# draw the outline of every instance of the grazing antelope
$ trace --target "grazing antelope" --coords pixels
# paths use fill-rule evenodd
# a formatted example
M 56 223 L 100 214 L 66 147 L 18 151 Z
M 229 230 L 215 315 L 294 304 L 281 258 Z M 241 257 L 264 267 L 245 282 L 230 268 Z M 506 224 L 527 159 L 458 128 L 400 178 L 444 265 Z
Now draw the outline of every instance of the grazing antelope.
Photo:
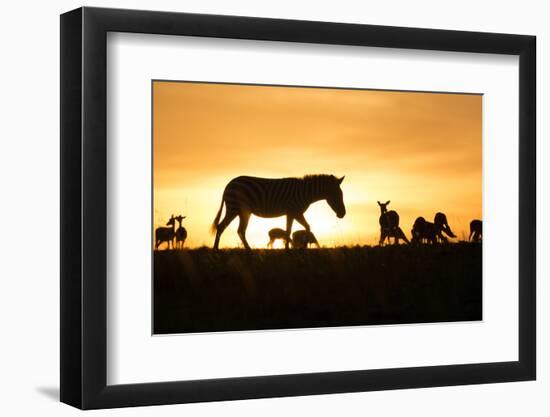
M 286 242 L 287 238 L 287 234 L 286 231 L 280 228 L 272 228 L 268 233 L 270 239 L 267 245 L 268 248 L 272 248 L 275 241 L 279 239 L 281 239 Z
M 434 218 L 434 223 L 436 230 L 436 235 L 442 242 L 447 243 L 448 239 L 442 234 L 445 233 L 449 237 L 454 238 L 456 237 L 448 224 L 445 213 L 437 212 Z
M 184 244 L 187 237 L 187 233 L 186 229 L 182 226 L 182 221 L 187 217 L 179 215 L 174 219 L 177 220 L 179 225 L 175 232 L 176 246 L 177 249 L 183 249 Z
M 297 230 L 292 235 L 292 247 L 298 249 L 307 249 L 310 244 L 314 244 L 319 248 L 321 248 L 315 236 L 311 231 L 305 230 Z
M 481 240 L 482 236 L 482 220 L 475 219 L 470 222 L 470 231 L 469 240 L 471 240 L 475 242 L 479 242 Z
M 377 202 L 380 208 L 381 214 L 379 220 L 381 230 L 381 234 L 379 244 L 380 245 L 384 244 L 384 243 L 387 238 L 390 243 L 390 237 L 394 237 L 394 243 L 397 244 L 399 243 L 399 239 L 403 239 L 406 243 L 410 243 L 409 242 L 401 228 L 399 226 L 399 216 L 397 212 L 393 210 L 389 211 L 387 209 L 387 205 L 389 205 L 390 201 L 383 203 Z
M 158 248 L 163 242 L 167 242 L 168 246 L 167 249 L 170 249 L 172 247 L 173 241 L 175 234 L 175 219 L 172 214 L 171 217 L 166 224 L 167 227 L 158 227 L 155 232 L 155 250 L 158 250 Z
M 411 243 L 428 243 L 435 244 L 437 241 L 437 237 L 435 224 L 427 221 L 423 217 L 419 217 L 414 221 L 413 227 L 411 231 L 412 236 Z
M 246 231 L 251 214 L 261 217 L 271 218 L 282 216 L 286 216 L 286 233 L 285 248 L 288 250 L 293 221 L 295 220 L 309 231 L 310 227 L 303 214 L 313 202 L 325 200 L 339 218 L 343 218 L 346 213 L 342 191 L 340 186 L 345 177 L 339 178 L 332 175 L 307 175 L 301 178 L 292 178 L 272 179 L 246 176 L 242 176 L 232 179 L 225 188 L 220 207 L 212 225 L 211 229 L 216 235 L 213 249 L 218 250 L 221 235 L 230 223 L 238 216 L 239 218 L 238 234 L 245 248 L 250 251 L 250 247 L 246 239 Z M 226 209 L 224 218 L 219 222 L 224 204 Z

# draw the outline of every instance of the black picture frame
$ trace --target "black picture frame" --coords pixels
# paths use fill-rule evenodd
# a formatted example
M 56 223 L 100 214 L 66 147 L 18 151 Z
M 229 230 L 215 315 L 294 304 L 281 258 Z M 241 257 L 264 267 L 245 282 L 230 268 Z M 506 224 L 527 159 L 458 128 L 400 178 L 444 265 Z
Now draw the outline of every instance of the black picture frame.
M 196 14 L 93 8 L 84 7 L 61 15 L 61 312 L 61 401 L 79 408 L 88 409 L 336 393 L 532 380 L 536 378 L 536 133 L 536 38 L 532 36 L 349 24 Z M 107 385 L 106 300 L 107 179 L 106 42 L 108 32 L 123 32 L 275 41 L 517 55 L 519 62 L 519 361 L 505 362 L 282 375 L 119 385 Z

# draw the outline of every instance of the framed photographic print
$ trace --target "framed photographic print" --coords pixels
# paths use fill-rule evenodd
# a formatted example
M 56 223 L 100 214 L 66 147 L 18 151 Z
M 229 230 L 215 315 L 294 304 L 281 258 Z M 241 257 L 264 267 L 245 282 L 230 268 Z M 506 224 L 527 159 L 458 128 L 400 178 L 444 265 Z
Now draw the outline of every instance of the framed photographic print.
M 90 8 L 82 8 L 61 15 L 61 401 L 85 409 L 531 380 L 536 376 L 535 253 L 535 37 L 526 36 L 228 16 Z

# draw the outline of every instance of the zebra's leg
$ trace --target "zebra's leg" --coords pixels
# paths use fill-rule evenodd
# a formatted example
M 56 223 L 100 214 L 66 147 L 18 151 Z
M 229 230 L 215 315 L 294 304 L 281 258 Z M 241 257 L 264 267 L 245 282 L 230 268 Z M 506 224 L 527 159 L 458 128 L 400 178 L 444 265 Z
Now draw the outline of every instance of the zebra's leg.
M 289 250 L 289 244 L 291 240 L 291 235 L 292 225 L 294 218 L 293 216 L 289 215 L 287 215 L 286 226 L 286 234 L 285 245 L 285 249 Z
M 243 213 L 239 214 L 239 220 L 238 233 L 244 246 L 247 250 L 251 250 L 251 249 L 246 239 L 246 231 L 250 217 L 250 213 Z
M 310 232 L 310 226 L 306 220 L 303 213 L 301 213 L 295 217 L 295 220 L 303 226 L 306 230 L 306 231 Z
M 222 233 L 227 227 L 235 218 L 237 215 L 237 213 L 231 212 L 226 212 L 224 219 L 217 225 L 216 230 L 216 235 L 214 245 L 214 250 L 218 250 L 220 238 Z

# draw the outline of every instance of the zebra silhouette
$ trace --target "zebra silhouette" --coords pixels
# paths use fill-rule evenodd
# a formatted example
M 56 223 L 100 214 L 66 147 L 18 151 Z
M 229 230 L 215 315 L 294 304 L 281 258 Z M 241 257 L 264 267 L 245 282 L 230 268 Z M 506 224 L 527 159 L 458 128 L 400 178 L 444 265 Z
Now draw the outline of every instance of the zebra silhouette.
M 246 238 L 246 231 L 251 214 L 266 218 L 286 216 L 286 233 L 285 248 L 288 250 L 293 221 L 295 220 L 299 223 L 309 232 L 310 227 L 303 214 L 312 203 L 325 199 L 338 218 L 343 218 L 346 213 L 342 191 L 340 186 L 345 177 L 339 178 L 332 175 L 320 175 L 307 175 L 301 178 L 292 178 L 272 179 L 246 176 L 242 176 L 232 179 L 225 188 L 220 207 L 211 228 L 212 232 L 216 234 L 214 245 L 214 250 L 218 249 L 221 235 L 230 223 L 239 215 L 238 234 L 245 248 L 251 250 Z M 226 209 L 224 218 L 219 222 L 224 204 Z

